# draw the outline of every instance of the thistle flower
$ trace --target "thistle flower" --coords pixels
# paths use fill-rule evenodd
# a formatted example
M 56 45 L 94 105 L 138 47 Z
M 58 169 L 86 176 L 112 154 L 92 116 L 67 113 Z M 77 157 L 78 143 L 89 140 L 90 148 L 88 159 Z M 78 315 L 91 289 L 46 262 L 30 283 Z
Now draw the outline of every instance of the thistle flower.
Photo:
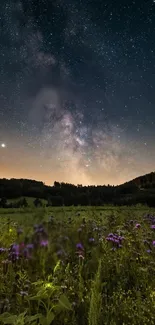
M 79 244 L 76 244 L 76 248 L 79 250 L 84 250 L 84 248 L 82 244 L 81 243 L 77 243 Z
M 27 244 L 26 247 L 28 249 L 33 249 L 34 248 L 34 244 L 30 243 L 31 244 Z
M 137 223 L 135 226 L 136 229 L 139 229 L 141 226 L 141 224 Z
M 12 261 L 13 262 L 14 262 L 19 259 L 19 245 L 15 244 L 14 243 L 11 247 L 9 255 L 9 257 Z
M 40 245 L 42 247 L 47 247 L 49 242 L 47 241 L 49 240 L 41 240 Z
M 155 225 L 151 225 L 151 229 L 155 229 Z

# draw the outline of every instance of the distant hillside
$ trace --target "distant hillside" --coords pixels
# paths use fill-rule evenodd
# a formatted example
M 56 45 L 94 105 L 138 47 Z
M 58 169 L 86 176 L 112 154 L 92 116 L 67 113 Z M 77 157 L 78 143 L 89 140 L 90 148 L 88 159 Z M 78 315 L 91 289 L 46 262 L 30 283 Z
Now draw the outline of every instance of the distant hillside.
M 150 173 L 136 178 L 129 182 L 132 183 L 133 183 L 137 185 L 140 189 L 144 189 L 155 188 L 155 172 L 152 172 Z
M 155 172 L 138 177 L 130 181 L 118 186 L 107 186 L 103 185 L 95 186 L 88 186 L 76 185 L 60 182 L 54 182 L 54 186 L 47 186 L 42 182 L 37 181 L 33 180 L 23 179 L 0 179 L 0 189 L 1 207 L 5 201 L 5 205 L 7 207 L 6 200 L 23 198 L 25 197 L 30 198 L 44 199 L 47 203 L 47 205 L 58 206 L 67 205 L 65 206 L 76 205 L 94 205 L 92 206 L 108 204 L 123 205 L 131 205 L 139 203 L 146 204 L 150 206 L 155 206 Z

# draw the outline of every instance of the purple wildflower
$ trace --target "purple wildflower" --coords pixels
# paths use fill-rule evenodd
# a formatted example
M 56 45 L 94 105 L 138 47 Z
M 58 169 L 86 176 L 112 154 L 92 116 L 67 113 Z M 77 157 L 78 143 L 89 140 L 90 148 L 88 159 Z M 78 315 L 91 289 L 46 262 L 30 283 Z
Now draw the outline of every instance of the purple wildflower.
M 45 247 L 49 246 L 48 245 L 48 240 L 41 240 L 40 245 L 40 246 Z
M 79 244 L 76 244 L 76 248 L 80 250 L 84 250 L 84 248 L 82 244 L 81 243 L 77 243 Z
M 5 248 L 0 248 L 0 254 L 6 252 L 8 250 Z
M 151 250 L 149 249 L 145 251 L 148 253 L 151 253 Z
M 155 240 L 152 242 L 153 246 L 155 246 Z
M 136 229 L 139 229 L 141 226 L 138 222 L 135 226 Z
M 155 229 L 155 225 L 151 225 L 151 229 Z
M 89 238 L 89 242 L 91 243 L 95 241 L 95 239 L 93 238 Z
M 34 248 L 34 244 L 30 244 L 32 243 L 26 245 L 27 250 L 28 249 L 33 249 Z

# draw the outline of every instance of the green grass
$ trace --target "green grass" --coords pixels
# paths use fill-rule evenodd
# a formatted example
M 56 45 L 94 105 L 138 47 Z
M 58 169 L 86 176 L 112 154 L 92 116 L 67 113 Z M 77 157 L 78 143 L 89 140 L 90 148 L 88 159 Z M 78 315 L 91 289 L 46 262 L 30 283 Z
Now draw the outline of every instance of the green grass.
M 24 209 L 0 209 L 0 246 L 7 249 L 15 242 L 20 248 L 20 258 L 13 261 L 13 256 L 9 258 L 9 252 L 1 250 L 0 259 L 0 324 L 23 325 L 27 324 L 54 325 L 130 325 L 140 325 L 155 324 L 155 248 L 152 243 L 155 238 L 155 230 L 150 228 L 149 220 L 144 220 L 144 213 L 155 215 L 155 210 L 144 206 L 128 207 L 62 207 L 55 208 L 50 207 L 35 208 L 31 206 Z M 113 233 L 123 236 L 122 247 L 118 248 L 116 243 L 110 242 L 106 239 L 109 233 Z M 44 232 L 39 235 L 34 233 L 33 225 L 43 223 Z M 36 246 L 31 250 L 26 250 L 26 245 L 34 242 Z M 48 247 L 39 247 L 42 239 L 45 245 L 48 238 Z M 82 243 L 84 250 L 75 248 L 77 243 Z M 17 232 L 18 227 L 22 227 L 23 231 L 18 237 Z M 141 223 L 140 229 L 135 228 L 136 223 Z M 55 217 L 49 221 L 49 216 Z M 91 237 L 94 241 L 88 242 Z

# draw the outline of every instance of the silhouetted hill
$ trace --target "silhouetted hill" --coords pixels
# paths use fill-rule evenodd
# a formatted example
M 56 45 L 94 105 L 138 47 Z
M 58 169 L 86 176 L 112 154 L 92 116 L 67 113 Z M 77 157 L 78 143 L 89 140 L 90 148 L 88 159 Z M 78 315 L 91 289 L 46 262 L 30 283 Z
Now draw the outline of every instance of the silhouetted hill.
M 151 172 L 151 173 L 138 177 L 127 183 L 131 183 L 136 185 L 140 188 L 138 189 L 149 189 L 154 188 L 155 190 L 155 172 Z
M 76 205 L 94 205 L 92 206 L 108 204 L 121 205 L 131 205 L 139 203 L 146 204 L 150 206 L 155 206 L 155 174 L 153 171 L 152 173 L 141 176 L 134 179 L 121 185 L 115 186 L 108 185 L 88 186 L 76 185 L 60 182 L 54 182 L 54 186 L 48 186 L 41 182 L 33 180 L 23 179 L 0 179 L 0 206 L 8 207 L 7 200 L 10 199 L 17 199 L 25 197 L 32 197 L 36 199 L 34 204 L 40 207 L 39 199 L 43 199 L 47 201 L 47 205 L 58 206 L 67 205 L 65 206 Z M 25 205 L 26 206 L 28 202 L 22 199 L 18 205 L 16 201 L 15 207 Z M 8 206 L 11 207 L 14 205 L 13 204 Z

